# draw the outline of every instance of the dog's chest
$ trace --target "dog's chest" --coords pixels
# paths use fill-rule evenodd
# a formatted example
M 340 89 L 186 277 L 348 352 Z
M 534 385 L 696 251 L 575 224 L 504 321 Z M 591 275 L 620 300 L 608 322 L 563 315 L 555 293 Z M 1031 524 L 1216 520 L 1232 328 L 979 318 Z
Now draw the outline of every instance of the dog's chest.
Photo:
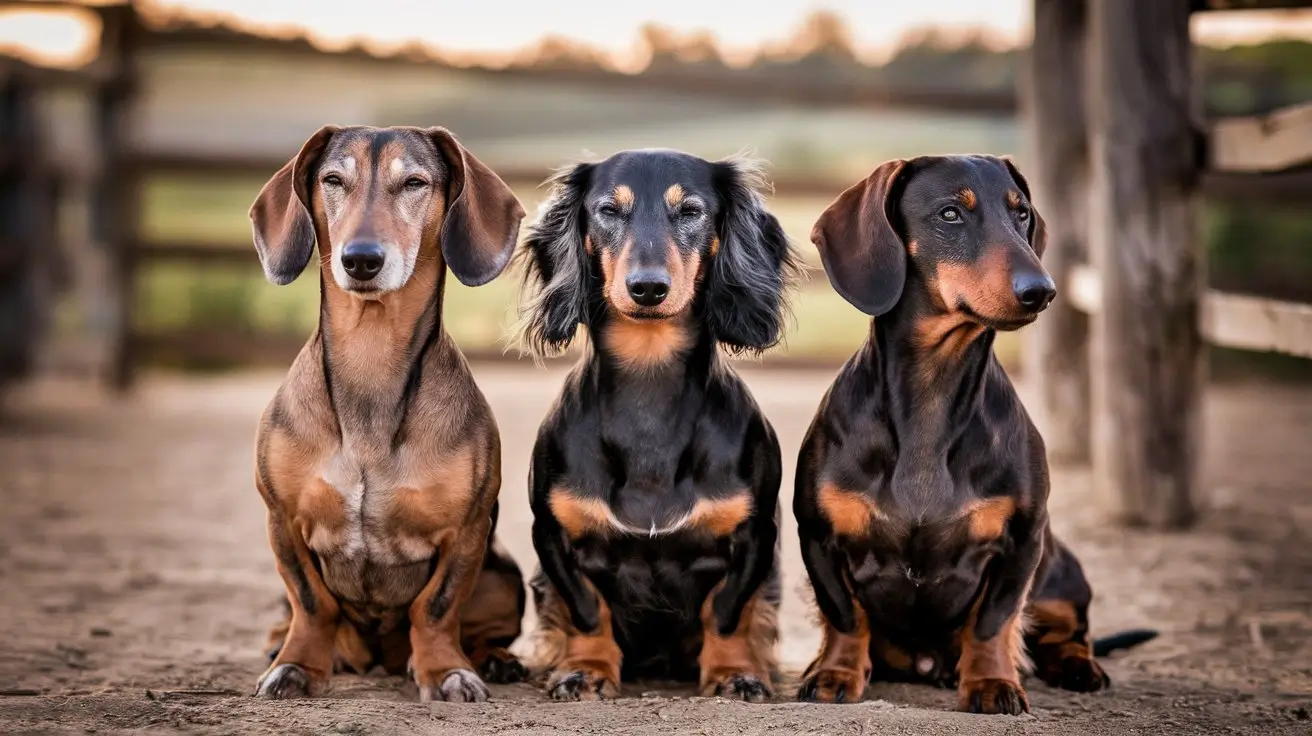
M 920 640 L 934 637 L 961 624 L 979 589 L 986 564 L 995 552 L 995 545 L 989 540 L 972 538 L 970 511 L 965 510 L 923 520 L 911 520 L 890 515 L 875 521 L 875 535 L 846 545 L 844 551 L 855 592 L 872 621 L 894 641 Z
M 374 451 L 369 446 L 351 443 L 349 439 L 323 457 L 319 465 L 316 481 L 305 497 L 311 507 L 304 518 L 306 543 L 320 558 L 326 584 L 337 595 L 348 600 L 388 606 L 404 605 L 414 598 L 425 583 L 438 543 L 432 531 L 414 523 L 408 503 L 422 485 L 404 454 Z

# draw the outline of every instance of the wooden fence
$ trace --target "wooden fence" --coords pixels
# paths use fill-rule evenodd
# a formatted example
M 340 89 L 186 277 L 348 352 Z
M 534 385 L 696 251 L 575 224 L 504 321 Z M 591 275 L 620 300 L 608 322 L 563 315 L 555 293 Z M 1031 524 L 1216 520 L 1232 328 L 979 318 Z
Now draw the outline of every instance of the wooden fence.
M 1312 357 L 1312 306 L 1206 290 L 1204 255 L 1197 229 L 1198 199 L 1204 195 L 1233 200 L 1308 204 L 1312 199 L 1312 106 L 1306 105 L 1259 118 L 1224 119 L 1203 126 L 1190 65 L 1190 14 L 1240 8 L 1309 7 L 1307 0 L 1034 0 L 1035 37 L 1021 107 L 1032 130 L 1035 197 L 1051 228 L 1047 263 L 1058 279 L 1061 296 L 1035 328 L 1027 360 L 1040 384 L 1049 450 L 1059 458 L 1093 461 L 1099 485 L 1128 521 L 1168 527 L 1187 525 L 1194 516 L 1205 343 Z M 143 180 L 159 174 L 267 177 L 283 160 L 220 157 L 183 152 L 131 150 L 128 144 L 137 76 L 133 57 L 142 44 L 195 42 L 145 29 L 131 4 L 96 7 L 103 22 L 100 59 L 89 73 L 56 82 L 87 84 L 95 91 L 100 160 L 94 170 L 98 240 L 115 261 L 113 385 L 128 386 L 144 352 L 163 348 L 209 354 L 292 351 L 298 346 L 243 334 L 181 333 L 146 336 L 132 330 L 131 312 L 136 274 L 148 263 L 253 264 L 248 243 L 145 241 L 138 229 Z M 850 105 L 907 105 L 1008 114 L 1014 103 L 994 95 L 967 99 L 847 90 Z M 727 94 L 725 83 L 591 74 L 609 84 L 665 86 L 687 93 Z M 848 182 L 784 177 L 774 182 L 778 195 L 834 196 Z M 545 170 L 498 170 L 511 185 L 537 185 Z M 777 100 L 788 85 L 759 88 L 739 84 L 734 95 Z M 821 101 L 838 104 L 835 92 Z
M 91 254 L 110 264 L 113 277 L 126 276 L 121 251 L 117 251 L 113 230 L 129 213 L 130 198 L 120 198 L 116 170 L 123 159 L 114 122 L 127 98 L 128 86 L 124 70 L 111 53 L 83 69 L 69 71 L 42 67 L 0 54 L 0 178 L 0 273 L 4 274 L 2 306 L 4 369 L 0 382 L 28 375 L 39 359 L 39 349 L 52 322 L 58 292 L 69 285 L 80 265 L 70 254 Z M 61 152 L 51 134 L 44 104 L 46 92 L 69 89 L 79 90 L 91 103 L 96 149 L 103 156 L 78 159 Z M 92 308 L 98 318 L 110 322 L 108 331 L 118 333 L 125 306 L 112 298 L 121 289 L 106 288 L 107 300 L 99 300 Z M 117 30 L 114 19 L 124 16 L 113 8 L 104 8 L 105 41 L 112 50 Z M 79 211 L 78 227 L 70 227 L 65 216 L 70 209 Z M 21 0 L 2 0 L 0 7 L 39 5 Z
M 1219 292 L 1206 288 L 1205 252 L 1198 232 L 1198 203 L 1201 193 L 1239 194 L 1250 200 L 1312 203 L 1312 104 L 1257 117 L 1224 119 L 1201 125 L 1191 68 L 1190 15 L 1194 13 L 1236 9 L 1310 7 L 1312 2 L 1191 0 L 1035 0 L 1035 30 L 1026 108 L 1035 148 L 1037 197 L 1052 226 L 1046 263 L 1058 278 L 1061 297 L 1036 328 L 1028 362 L 1042 387 L 1045 436 L 1052 455 L 1092 463 L 1100 494 L 1129 522 L 1167 528 L 1187 526 L 1194 519 L 1202 437 L 1201 406 L 1207 344 L 1312 357 L 1312 306 Z

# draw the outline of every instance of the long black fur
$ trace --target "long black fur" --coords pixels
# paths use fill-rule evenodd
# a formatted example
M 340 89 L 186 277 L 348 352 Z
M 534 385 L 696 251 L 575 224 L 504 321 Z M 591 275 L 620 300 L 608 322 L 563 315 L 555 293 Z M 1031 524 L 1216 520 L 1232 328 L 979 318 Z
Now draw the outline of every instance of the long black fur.
M 778 343 L 785 323 L 787 291 L 798 270 L 798 260 L 776 219 L 765 210 L 759 169 L 744 159 L 710 162 L 672 151 L 639 151 L 563 169 L 550 180 L 552 191 L 527 233 L 525 298 L 521 312 L 521 345 L 540 357 L 567 349 L 580 323 L 589 330 L 590 343 L 539 431 L 530 472 L 530 498 L 535 517 L 533 539 L 542 567 L 533 585 L 539 604 L 549 597 L 564 600 L 575 628 L 588 633 L 598 626 L 597 590 L 611 611 L 615 637 L 622 650 L 624 677 L 696 678 L 702 637 L 701 606 L 717 585 L 725 585 L 712 604 L 718 630 L 735 631 L 745 606 L 758 592 L 772 609 L 779 601 L 777 496 L 781 478 L 780 448 L 773 429 L 721 352 L 758 352 Z M 689 307 L 690 345 L 667 364 L 639 371 L 627 370 L 606 352 L 606 333 L 617 318 L 604 293 L 600 255 L 607 243 L 589 241 L 589 205 L 618 182 L 633 186 L 640 207 L 661 207 L 658 194 L 674 183 L 709 201 L 706 227 L 679 247 L 701 249 L 701 274 Z M 642 527 L 678 517 L 700 499 L 728 498 L 746 491 L 752 499 L 752 516 L 723 538 L 689 527 L 657 538 L 620 532 L 568 537 L 549 505 L 550 493 L 563 487 L 576 497 L 604 501 L 618 518 Z M 581 678 L 562 677 L 556 697 L 569 697 Z
M 721 248 L 713 260 L 696 311 L 722 348 L 732 353 L 760 353 L 781 341 L 789 315 L 789 288 L 802 275 L 801 261 L 776 218 L 766 211 L 763 195 L 767 185 L 759 162 L 744 156 L 706 163 L 723 206 L 716 225 Z M 518 330 L 520 348 L 540 357 L 558 355 L 570 346 L 579 324 L 595 329 L 604 317 L 605 306 L 599 294 L 601 272 L 595 256 L 589 256 L 585 244 L 587 225 L 583 199 L 600 164 L 581 163 L 559 169 L 544 184 L 550 188 L 518 256 L 524 263 L 523 293 Z

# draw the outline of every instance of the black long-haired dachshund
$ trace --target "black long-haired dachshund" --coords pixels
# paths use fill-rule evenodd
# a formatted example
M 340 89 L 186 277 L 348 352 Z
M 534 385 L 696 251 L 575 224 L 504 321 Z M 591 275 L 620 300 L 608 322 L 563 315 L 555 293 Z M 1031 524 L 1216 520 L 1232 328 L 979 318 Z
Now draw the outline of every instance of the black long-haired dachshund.
M 559 351 L 571 342 L 580 323 L 586 326 L 591 342 L 538 433 L 530 475 L 533 539 L 541 567 L 533 585 L 539 620 L 537 656 L 551 697 L 569 700 L 615 696 L 622 677 L 697 680 L 702 692 L 759 701 L 771 694 L 779 585 L 776 565 L 781 454 L 774 431 L 720 351 L 755 352 L 772 346 L 780 339 L 787 290 L 798 265 L 778 221 L 763 208 L 761 173 L 748 160 L 709 161 L 669 150 L 623 151 L 599 163 L 580 164 L 559 173 L 528 237 L 523 341 L 539 355 Z
M 1132 631 L 1090 645 L 1087 613 L 1092 594 L 1079 563 L 1050 531 L 1046 506 L 1050 484 L 1043 443 L 993 352 L 994 335 L 1032 322 L 1055 296 L 1055 286 L 1039 261 L 1045 245 L 1045 225 L 1032 206 L 1026 180 L 1009 161 L 991 157 L 925 157 L 885 163 L 830 204 L 811 232 L 832 284 L 854 306 L 875 317 L 867 343 L 845 364 L 821 406 L 800 451 L 795 498 L 802 553 L 824 621 L 824 644 L 804 677 L 800 698 L 825 701 L 859 700 L 870 678 L 957 685 L 962 711 L 1017 714 L 1029 709 L 1020 679 L 1029 651 L 1043 680 L 1066 689 L 1091 692 L 1109 684 L 1094 656 L 1147 640 L 1154 632 Z

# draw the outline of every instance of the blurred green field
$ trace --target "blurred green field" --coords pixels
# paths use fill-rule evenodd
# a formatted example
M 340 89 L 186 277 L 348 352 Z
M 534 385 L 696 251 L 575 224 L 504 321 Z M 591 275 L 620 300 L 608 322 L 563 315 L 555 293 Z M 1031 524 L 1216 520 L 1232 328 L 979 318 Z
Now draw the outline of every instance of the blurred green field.
M 149 335 L 190 329 L 234 330 L 283 335 L 309 335 L 318 319 L 318 287 L 312 274 L 280 288 L 264 281 L 252 248 L 248 267 L 151 264 L 140 273 L 135 318 L 138 328 Z M 808 276 L 793 299 L 794 318 L 782 346 L 770 354 L 821 361 L 841 361 L 859 345 L 868 330 L 869 320 L 841 299 L 828 285 L 807 237 L 812 224 L 829 200 L 822 198 L 777 198 L 769 204 L 808 262 Z M 251 242 L 246 211 L 263 181 L 216 181 L 159 176 L 147 181 L 142 214 L 143 237 L 156 242 L 232 242 L 235 246 Z M 519 272 L 511 272 L 481 288 L 464 287 L 453 278 L 447 280 L 445 315 L 447 329 L 464 349 L 483 353 L 506 349 L 521 279 Z M 531 214 L 542 198 L 542 190 L 528 189 L 516 191 Z M 1014 358 L 1014 341 L 1003 340 L 1005 354 Z

